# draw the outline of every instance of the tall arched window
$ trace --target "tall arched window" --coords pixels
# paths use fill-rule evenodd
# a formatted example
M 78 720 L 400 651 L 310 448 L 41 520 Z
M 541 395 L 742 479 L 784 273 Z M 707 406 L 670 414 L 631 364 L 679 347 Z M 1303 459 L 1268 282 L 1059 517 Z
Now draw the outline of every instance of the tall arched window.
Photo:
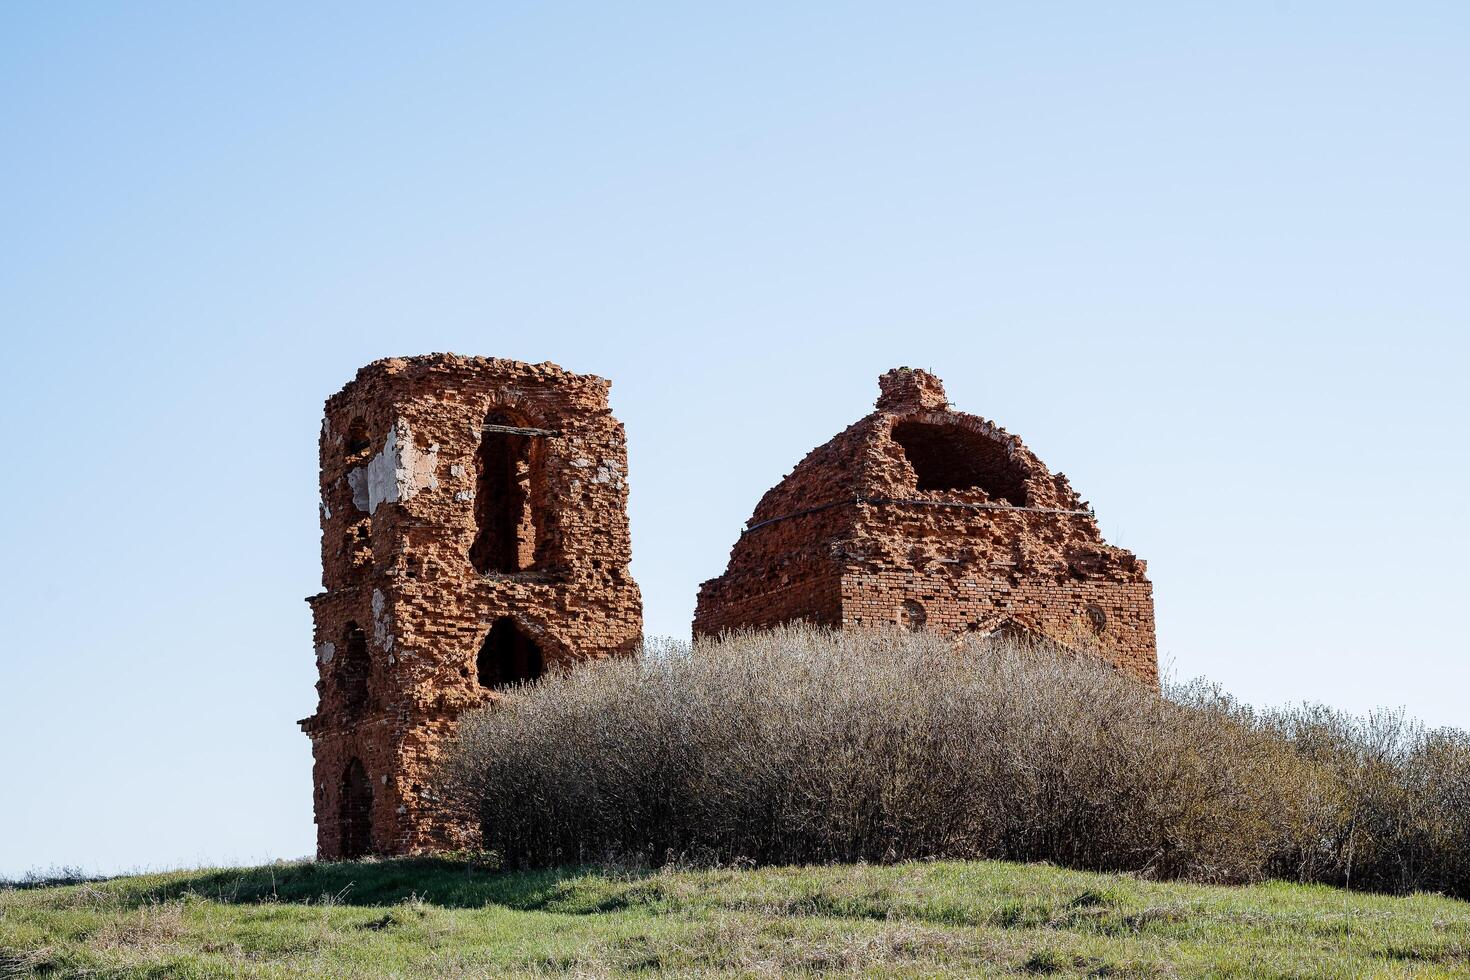
M 343 639 L 343 654 L 338 666 L 338 682 L 344 708 L 350 717 L 356 717 L 362 713 L 368 702 L 371 664 L 365 631 L 354 621 L 349 621 L 345 629 Z
M 366 510 L 365 489 L 360 491 L 350 476 L 345 486 L 345 496 L 339 498 L 332 508 L 338 513 L 342 529 L 342 554 L 347 558 L 350 569 L 357 572 L 364 570 L 371 562 L 371 519 Z M 343 460 L 348 470 L 356 470 L 367 463 L 372 454 L 372 445 L 366 420 L 357 415 L 349 424 L 343 447 Z M 365 495 L 359 498 L 359 492 Z
M 523 423 L 504 413 L 491 413 L 487 418 L 476 460 L 475 514 L 477 531 L 470 553 L 472 565 L 481 573 L 514 573 L 533 569 L 537 563 L 541 533 L 537 511 L 541 494 L 543 446 L 539 435 L 505 430 L 525 427 Z
M 1026 505 L 1025 472 L 1011 460 L 1005 447 L 999 441 L 959 425 L 904 421 L 893 425 L 892 433 L 915 472 L 918 490 L 954 490 L 979 488 L 990 497 L 1019 507 Z
M 359 758 L 353 757 L 349 762 L 343 775 L 339 799 L 340 852 L 342 857 L 350 860 L 370 854 L 373 848 L 372 833 L 372 817 L 373 787 Z
M 495 622 L 481 646 L 477 658 L 477 676 L 481 687 L 494 688 L 535 680 L 542 674 L 544 667 L 542 652 L 533 639 L 526 635 L 510 616 L 503 616 Z

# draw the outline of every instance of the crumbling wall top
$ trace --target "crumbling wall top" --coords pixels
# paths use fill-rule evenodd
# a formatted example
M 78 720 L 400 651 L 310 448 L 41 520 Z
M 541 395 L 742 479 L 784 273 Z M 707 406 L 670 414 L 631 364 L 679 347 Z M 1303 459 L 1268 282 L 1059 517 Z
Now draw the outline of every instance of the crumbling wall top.
M 354 392 L 370 387 L 375 382 L 395 387 L 402 384 L 426 383 L 431 390 L 452 390 L 455 379 L 495 379 L 498 383 L 527 390 L 557 389 L 578 398 L 583 406 L 599 409 L 607 409 L 611 381 L 596 375 L 575 373 L 551 362 L 532 364 L 509 359 L 462 355 L 441 352 L 424 355 L 380 358 L 360 368 L 353 379 L 327 401 L 328 408 L 351 398 Z
M 880 395 L 876 402 L 878 411 L 890 414 L 909 414 L 922 411 L 944 410 L 949 404 L 942 381 L 936 376 L 924 370 L 900 367 L 885 372 L 879 379 Z

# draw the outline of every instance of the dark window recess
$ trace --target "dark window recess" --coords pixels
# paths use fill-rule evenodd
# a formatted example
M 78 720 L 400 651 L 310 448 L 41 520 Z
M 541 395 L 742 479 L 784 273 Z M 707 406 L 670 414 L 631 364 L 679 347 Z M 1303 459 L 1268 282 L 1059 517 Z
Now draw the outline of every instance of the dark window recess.
M 941 490 L 980 489 L 993 499 L 1019 506 L 1026 506 L 1025 473 L 1008 457 L 1005 447 L 994 439 L 960 426 L 917 422 L 897 422 L 891 432 L 916 473 L 918 490 Z
M 477 676 L 481 687 L 494 688 L 535 680 L 541 675 L 544 668 L 542 652 L 537 644 L 521 630 L 514 620 L 507 616 L 496 620 L 480 649 L 477 658 Z
M 345 631 L 343 641 L 343 655 L 338 666 L 338 679 L 344 708 L 349 716 L 355 718 L 367 707 L 371 666 L 365 631 L 354 622 L 349 622 Z
M 927 623 L 927 614 L 923 606 L 915 600 L 907 600 L 902 603 L 900 611 L 900 623 L 911 631 L 920 631 L 924 629 Z
M 540 532 L 538 516 L 535 510 L 541 489 L 543 448 L 540 437 L 515 433 L 489 431 L 483 433 L 476 460 L 477 476 L 474 508 L 477 532 L 469 554 L 472 564 L 479 573 L 515 573 L 529 570 L 537 566 Z M 490 425 L 522 426 L 524 422 L 493 412 L 485 421 Z
M 354 756 L 349 762 L 343 776 L 340 797 L 340 814 L 341 855 L 347 859 L 357 859 L 372 852 L 372 814 L 373 792 L 372 785 L 360 760 Z
M 1028 627 L 1011 619 L 1006 619 L 996 626 L 989 635 L 989 639 L 1007 642 L 1020 647 L 1033 648 L 1047 643 L 1046 638 Z
M 360 418 L 354 418 L 350 424 L 345 443 L 345 456 L 350 461 L 354 461 L 359 457 L 366 455 L 371 446 L 365 421 Z
M 1096 632 L 1100 633 L 1106 628 L 1108 620 L 1106 612 L 1099 606 L 1095 604 L 1089 604 L 1085 610 L 1085 614 L 1092 629 Z

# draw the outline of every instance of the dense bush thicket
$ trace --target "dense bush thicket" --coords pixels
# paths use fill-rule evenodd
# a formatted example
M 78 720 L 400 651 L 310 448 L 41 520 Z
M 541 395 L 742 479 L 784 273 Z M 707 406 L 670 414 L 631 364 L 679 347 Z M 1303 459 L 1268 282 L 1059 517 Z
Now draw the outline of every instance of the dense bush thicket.
M 921 633 L 847 632 L 788 628 L 648 651 L 642 659 L 595 664 L 550 677 L 466 718 L 447 768 L 447 786 L 479 808 L 487 847 L 513 865 L 547 865 L 597 859 L 794 863 L 898 860 L 941 856 L 1050 861 L 1076 867 L 1233 883 L 1277 876 L 1388 891 L 1431 890 L 1470 896 L 1470 736 L 1460 730 L 1428 730 L 1396 713 L 1357 718 L 1315 705 L 1259 713 L 1199 681 L 1157 693 L 1088 659 L 1003 643 L 963 643 Z

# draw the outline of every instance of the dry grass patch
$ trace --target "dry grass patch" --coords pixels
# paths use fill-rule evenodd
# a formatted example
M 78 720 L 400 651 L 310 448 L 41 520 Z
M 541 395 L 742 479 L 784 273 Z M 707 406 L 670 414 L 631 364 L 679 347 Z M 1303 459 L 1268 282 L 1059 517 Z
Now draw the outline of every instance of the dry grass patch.
M 85 901 L 76 901 L 77 887 L 0 892 L 0 965 L 17 975 L 140 977 L 604 977 L 666 975 L 705 977 L 848 976 L 1404 977 L 1442 977 L 1470 974 L 1470 904 L 1430 896 L 1398 898 L 1279 883 L 1240 888 L 1152 882 L 1128 875 L 1100 875 L 1047 866 L 981 862 L 916 862 L 882 865 L 766 867 L 742 870 L 568 868 L 544 871 L 494 872 L 445 860 L 401 860 L 153 875 L 94 884 Z

